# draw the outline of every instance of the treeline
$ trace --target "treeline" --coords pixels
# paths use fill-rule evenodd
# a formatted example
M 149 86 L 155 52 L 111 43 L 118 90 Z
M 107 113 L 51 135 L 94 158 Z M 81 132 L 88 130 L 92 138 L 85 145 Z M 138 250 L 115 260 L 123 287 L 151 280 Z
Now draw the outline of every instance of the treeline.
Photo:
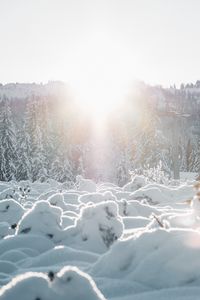
M 120 111 L 115 111 L 107 122 L 107 126 L 103 136 L 99 139 L 93 129 L 92 119 L 80 112 L 69 97 L 64 97 L 52 95 L 40 96 L 32 95 L 23 100 L 19 99 L 9 99 L 5 96 L 0 96 L 0 180 L 4 181 L 15 180 L 39 180 L 43 181 L 50 177 L 62 182 L 74 182 L 77 175 L 81 174 L 95 180 L 109 180 L 122 186 L 130 178 L 129 171 L 141 168 L 155 167 L 161 163 L 163 170 L 169 174 L 172 167 L 172 157 L 173 147 L 168 132 L 171 126 L 167 119 L 159 114 L 157 108 L 157 103 L 153 97 L 152 90 L 144 89 L 137 96 L 129 97 Z M 179 145 L 179 153 L 180 167 L 182 171 L 200 172 L 200 137 L 188 131 L 188 119 L 180 122 Z

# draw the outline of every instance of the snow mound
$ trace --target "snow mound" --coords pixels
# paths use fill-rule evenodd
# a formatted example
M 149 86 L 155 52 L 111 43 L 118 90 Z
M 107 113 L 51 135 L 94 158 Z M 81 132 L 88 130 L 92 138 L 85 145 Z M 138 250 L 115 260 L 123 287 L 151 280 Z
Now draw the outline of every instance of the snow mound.
M 65 204 L 63 195 L 60 193 L 56 193 L 52 195 L 48 198 L 48 202 L 53 206 L 56 206 L 61 208 L 61 209 L 65 210 L 66 206 L 66 204 Z
M 15 262 L 15 263 L 19 261 L 28 257 L 29 256 L 22 251 L 18 249 L 13 249 L 9 251 L 8 251 L 2 255 L 0 256 L 0 260 L 5 260 L 11 262 Z
M 102 294 L 98 289 L 92 278 L 87 274 L 81 271 L 75 267 L 65 267 L 56 274 L 52 272 L 49 272 L 48 277 L 45 273 L 30 272 L 20 275 L 16 277 L 10 282 L 0 290 L 0 300 L 11 300 L 16 299 L 25 300 L 29 299 L 38 300 L 64 300 L 68 299 L 73 300 L 106 300 Z
M 99 203 L 105 201 L 116 201 L 117 199 L 110 190 L 102 193 L 99 192 L 97 193 L 86 193 L 82 195 L 80 195 L 78 200 L 80 204 L 85 203 L 83 204 L 92 203 Z
M 133 229 L 142 228 L 148 225 L 150 220 L 149 218 L 141 217 L 124 217 L 123 220 L 124 226 L 126 231 L 128 229 Z
M 10 274 L 16 271 L 17 271 L 17 266 L 12 262 L 4 260 L 2 262 L 0 259 L 0 269 L 2 273 L 6 274 Z
M 141 176 L 136 175 L 132 178 L 131 182 L 128 182 L 125 186 L 124 184 L 123 190 L 126 192 L 133 192 L 139 189 L 147 184 L 148 182 L 147 178 L 141 175 Z
M 31 252 L 32 251 L 35 250 L 39 252 L 40 253 L 44 252 L 54 247 L 54 244 L 48 238 L 36 235 L 30 235 L 19 235 L 11 236 L 7 238 L 0 240 L 0 256 L 5 253 L 11 250 L 12 249 L 16 249 L 29 248 Z
M 193 213 L 194 213 L 196 217 L 200 217 L 200 195 L 199 191 L 197 191 L 197 195 L 194 196 L 191 203 L 191 207 L 193 211 Z
M 53 195 L 57 193 L 57 191 L 55 190 L 52 190 L 45 192 L 39 195 L 40 196 L 36 199 L 39 200 L 46 200 L 52 196 Z
M 184 185 L 174 188 L 175 187 L 170 187 L 158 184 L 149 184 L 147 185 L 132 193 L 131 193 L 130 197 L 135 200 L 139 200 L 146 199 L 146 200 L 149 204 L 156 205 L 160 204 L 169 205 L 176 203 L 182 203 L 187 200 L 193 197 L 194 191 L 193 186 L 190 186 Z
M 119 241 L 106 253 L 97 261 L 92 270 L 92 275 L 98 276 L 124 278 L 131 281 L 140 283 L 145 285 L 152 289 L 156 289 L 169 288 L 183 286 L 199 286 L 200 282 L 200 261 L 199 257 L 200 241 L 200 233 L 190 230 L 159 230 L 147 231 L 142 234 L 123 241 Z
M 105 300 L 104 296 L 102 294 L 98 289 L 92 278 L 87 274 L 79 270 L 78 268 L 74 267 L 65 267 L 58 273 L 53 281 L 52 285 L 52 289 L 59 295 L 64 297 L 60 299 L 66 299 L 66 295 L 72 300 L 81 300 L 79 299 L 88 300 Z
M 103 193 L 104 202 L 105 201 L 117 201 L 117 199 L 115 195 L 112 195 L 114 194 L 110 191 L 107 191 Z
M 159 220 L 163 225 L 166 224 L 166 228 L 172 227 L 173 228 L 189 228 L 194 229 L 200 227 L 200 220 L 196 218 L 194 212 L 190 211 L 186 212 L 178 213 L 173 213 L 175 212 L 161 214 L 160 216 L 156 216 L 154 219 L 154 223 L 155 221 L 158 226 Z M 157 223 L 156 221 L 156 218 L 158 221 Z
M 93 263 L 98 259 L 98 255 L 94 254 L 93 253 L 84 251 L 76 250 L 72 248 L 64 246 L 57 246 L 52 249 L 49 250 L 44 253 L 41 254 L 36 257 L 31 259 L 27 265 L 26 263 L 26 267 L 31 267 L 52 266 L 65 265 L 75 261 L 76 263 L 80 261 L 82 262 Z
M 175 300 L 173 299 L 180 300 L 198 300 L 199 298 L 200 288 L 194 287 L 182 287 L 178 288 L 171 288 L 153 291 L 150 291 L 142 293 L 135 294 L 134 296 L 134 300 L 149 300 L 153 299 L 166 300 Z M 132 296 L 122 297 L 123 300 L 132 300 L 133 298 Z
M 104 197 L 103 194 L 99 193 L 85 193 L 87 194 L 80 195 L 78 199 L 79 203 L 83 203 L 86 204 L 91 202 L 92 203 L 99 203 L 104 201 Z
M 9 184 L 8 184 L 4 182 L 1 182 L 0 180 L 0 193 L 9 188 Z
M 122 188 L 110 183 L 100 183 L 96 184 L 91 180 L 78 176 L 76 186 L 70 187 L 68 183 L 63 184 L 50 179 L 43 183 L 26 181 L 18 182 L 0 183 L 0 248 L 0 300 L 26 299 L 39 300 L 90 300 L 105 299 L 103 295 L 111 300 L 162 299 L 199 299 L 200 285 L 200 183 L 196 182 L 193 188 L 191 182 L 184 183 L 180 181 L 178 186 L 149 183 L 144 176 L 136 176 L 126 185 Z M 93 281 L 97 283 L 98 289 Z
M 124 199 L 123 199 L 118 202 L 120 214 L 122 216 L 126 216 L 135 217 L 140 216 L 145 217 L 149 217 L 152 213 L 159 214 L 161 213 L 153 206 L 147 205 L 135 200 L 131 201 L 127 201 Z
M 73 227 L 69 227 L 66 231 L 67 239 L 66 237 L 65 243 L 66 245 L 76 247 L 90 251 L 98 253 L 102 253 L 108 250 L 111 245 L 123 234 L 123 225 L 121 217 L 119 216 L 118 207 L 116 203 L 112 201 L 104 202 L 98 204 L 89 206 L 82 208 L 80 215 Z
M 64 192 L 63 194 L 64 200 L 66 204 L 78 205 L 79 204 L 78 200 L 79 194 L 74 192 Z
M 16 201 L 12 199 L 8 199 L 0 201 L 0 221 L 2 222 L 6 222 L 10 225 L 17 224 L 23 215 L 25 211 L 23 207 Z
M 7 198 L 11 199 L 15 199 L 18 200 L 15 198 L 19 198 L 16 196 L 16 192 L 15 189 L 11 188 L 13 187 L 9 187 L 5 189 L 0 193 L 0 200 L 9 199 Z
M 89 179 L 85 179 L 80 175 L 78 175 L 76 179 L 78 190 L 79 191 L 83 191 L 93 193 L 91 192 L 96 192 L 97 186 L 96 188 L 96 184 L 93 181 Z
M 74 225 L 75 219 L 75 218 L 69 216 L 63 215 L 62 218 L 62 229 L 66 229 L 64 228 Z
M 72 204 L 66 204 L 64 200 L 64 197 L 62 193 L 58 193 L 54 194 L 47 199 L 49 203 L 53 206 L 59 207 L 64 211 L 62 212 L 67 211 L 79 212 L 79 206 L 81 204 L 77 203 L 80 204 L 78 205 Z
M 61 226 L 62 218 L 61 219 L 62 214 L 62 210 L 59 208 L 51 205 L 46 201 L 39 201 L 34 204 L 33 208 L 23 215 L 22 219 L 20 221 L 16 231 L 16 234 L 33 234 L 42 235 L 46 237 L 47 237 L 53 241 L 56 242 L 60 241 L 61 237 L 62 230 Z
M 36 299 L 40 300 L 44 299 L 45 300 L 49 299 L 49 300 L 53 299 L 49 292 L 49 281 L 47 275 L 46 275 L 42 273 L 36 273 L 30 272 L 22 275 L 17 276 L 0 290 L 0 299 L 3 300 L 9 300 L 18 299 L 23 300 L 32 299 L 36 300 Z M 56 296 L 56 294 L 53 295 Z
M 8 223 L 6 222 L 0 222 L 0 239 L 4 238 L 5 237 L 11 233 L 10 227 Z

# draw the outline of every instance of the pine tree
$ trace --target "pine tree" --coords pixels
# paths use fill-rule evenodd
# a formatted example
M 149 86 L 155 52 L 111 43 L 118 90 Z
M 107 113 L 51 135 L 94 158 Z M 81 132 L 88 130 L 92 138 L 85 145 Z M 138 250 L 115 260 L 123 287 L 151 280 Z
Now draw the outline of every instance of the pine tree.
M 120 185 L 118 186 L 123 186 L 128 181 L 130 176 L 129 172 L 131 169 L 131 165 L 130 160 L 128 156 L 128 149 L 126 148 L 120 152 L 119 159 L 117 160 L 116 175 L 116 184 Z
M 69 142 L 68 136 L 68 132 L 69 128 L 68 129 L 63 119 L 56 121 L 56 125 L 53 132 L 52 133 L 52 138 L 53 142 L 51 145 L 51 161 L 49 167 L 49 176 L 60 182 L 69 181 L 73 181 L 75 180 L 75 176 L 73 173 L 73 163 L 71 155 L 71 148 Z
M 25 149 L 28 160 L 27 165 L 28 178 L 33 181 L 38 180 L 42 178 L 43 180 L 47 175 L 47 171 L 45 165 L 45 153 L 40 122 L 39 113 L 39 108 L 40 108 L 39 104 L 40 98 L 36 97 L 37 96 L 32 96 L 28 101 L 26 110 L 25 121 Z
M 21 124 L 19 131 L 18 129 L 17 137 L 18 135 L 17 144 L 17 149 L 18 157 L 21 159 L 18 159 L 16 167 L 17 171 L 16 179 L 19 181 L 22 180 L 27 180 L 29 179 L 28 172 L 28 166 L 29 160 L 27 156 L 26 147 L 26 143 L 24 127 L 21 123 L 20 126 Z
M 1 138 L 0 153 L 0 180 L 11 181 L 9 180 L 15 179 L 16 175 L 16 163 L 18 159 L 16 151 L 16 138 L 15 127 L 13 121 L 13 116 L 10 107 L 10 101 L 4 96 L 0 101 L 0 134 Z

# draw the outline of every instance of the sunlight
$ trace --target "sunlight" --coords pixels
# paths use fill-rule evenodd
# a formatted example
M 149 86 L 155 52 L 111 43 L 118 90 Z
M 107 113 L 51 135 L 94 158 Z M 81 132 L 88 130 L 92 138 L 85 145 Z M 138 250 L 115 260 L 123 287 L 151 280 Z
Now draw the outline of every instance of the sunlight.
M 72 54 L 73 61 L 77 60 L 76 63 L 71 70 L 70 75 L 69 82 L 75 97 L 76 105 L 83 113 L 87 114 L 93 120 L 96 127 L 103 127 L 107 119 L 119 108 L 126 96 L 128 91 L 129 85 L 133 78 L 131 77 L 129 56 L 123 48 L 110 40 L 98 35 L 98 38 L 92 40 L 92 42 L 85 43 L 81 49 L 81 53 L 76 52 Z

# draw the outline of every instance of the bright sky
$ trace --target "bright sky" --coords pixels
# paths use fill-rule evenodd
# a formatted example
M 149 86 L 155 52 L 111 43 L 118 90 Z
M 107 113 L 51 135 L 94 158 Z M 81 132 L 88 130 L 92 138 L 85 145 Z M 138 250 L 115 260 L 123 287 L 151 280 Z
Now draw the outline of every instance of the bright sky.
M 80 78 L 85 76 L 89 78 L 103 76 L 107 78 L 114 77 L 113 81 L 120 82 L 120 78 L 128 79 L 137 78 L 151 84 L 161 84 L 168 86 L 173 83 L 190 82 L 200 79 L 200 0 L 194 0 L 54 0 L 0 0 L 0 82 L 45 82 L 49 80 L 80 81 Z

